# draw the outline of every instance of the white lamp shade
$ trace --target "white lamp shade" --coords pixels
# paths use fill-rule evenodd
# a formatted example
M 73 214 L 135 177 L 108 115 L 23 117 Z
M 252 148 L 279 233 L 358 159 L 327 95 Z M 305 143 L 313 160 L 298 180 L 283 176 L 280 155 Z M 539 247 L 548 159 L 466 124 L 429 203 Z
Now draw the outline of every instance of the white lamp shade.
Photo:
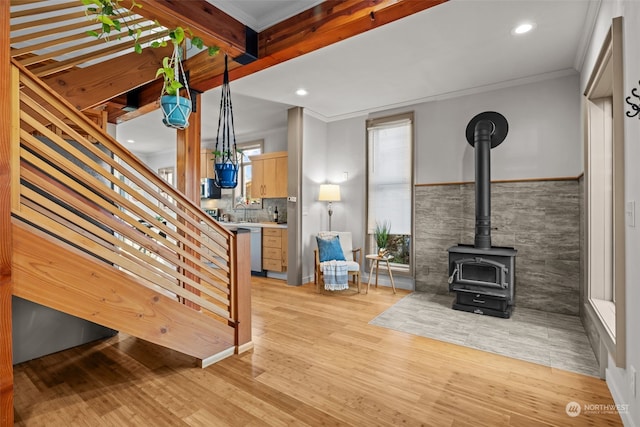
M 331 202 L 336 201 L 341 201 L 340 194 L 340 189 L 339 185 L 335 184 L 321 184 L 320 186 L 318 200 L 321 201 L 327 201 Z

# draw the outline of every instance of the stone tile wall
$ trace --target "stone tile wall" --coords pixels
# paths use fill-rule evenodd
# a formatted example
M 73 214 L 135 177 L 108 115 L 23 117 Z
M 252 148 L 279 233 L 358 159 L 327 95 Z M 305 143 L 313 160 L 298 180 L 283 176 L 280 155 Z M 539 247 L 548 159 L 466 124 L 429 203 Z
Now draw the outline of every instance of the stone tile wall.
M 580 185 L 578 180 L 553 180 L 498 183 L 492 183 L 492 245 L 497 246 L 509 246 L 518 250 L 516 261 L 516 305 L 523 307 L 557 313 L 578 315 L 580 290 Z M 441 294 L 448 294 L 448 248 L 459 243 L 473 244 L 475 219 L 475 185 L 471 184 L 462 184 L 423 186 L 416 187 L 416 231 L 415 240 L 416 290 Z

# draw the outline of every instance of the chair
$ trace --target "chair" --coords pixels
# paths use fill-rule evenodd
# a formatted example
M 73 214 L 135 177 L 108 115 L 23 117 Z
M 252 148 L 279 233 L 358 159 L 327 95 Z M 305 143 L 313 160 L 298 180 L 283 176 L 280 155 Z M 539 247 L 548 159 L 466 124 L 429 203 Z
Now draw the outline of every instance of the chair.
M 352 277 L 353 283 L 357 284 L 358 293 L 360 293 L 361 281 L 362 248 L 353 248 L 352 241 L 352 236 L 351 232 L 322 231 L 317 234 L 317 238 L 330 239 L 331 237 L 338 236 L 344 257 L 347 263 L 348 276 Z M 318 248 L 314 249 L 315 265 L 314 283 L 316 284 L 316 291 L 320 293 L 320 286 L 324 287 L 324 277 Z

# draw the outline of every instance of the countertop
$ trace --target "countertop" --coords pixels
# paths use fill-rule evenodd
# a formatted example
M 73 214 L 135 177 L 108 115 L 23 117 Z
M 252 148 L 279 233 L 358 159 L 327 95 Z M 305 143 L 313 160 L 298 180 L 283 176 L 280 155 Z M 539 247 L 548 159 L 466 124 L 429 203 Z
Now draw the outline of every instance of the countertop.
M 287 224 L 278 224 L 274 222 L 219 222 L 219 224 L 225 227 L 250 228 L 287 228 Z

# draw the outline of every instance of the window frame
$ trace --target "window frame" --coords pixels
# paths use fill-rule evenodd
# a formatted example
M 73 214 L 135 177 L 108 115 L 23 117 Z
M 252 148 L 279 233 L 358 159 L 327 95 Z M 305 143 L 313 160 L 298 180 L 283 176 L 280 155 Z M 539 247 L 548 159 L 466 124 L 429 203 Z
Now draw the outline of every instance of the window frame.
M 240 167 L 238 179 L 239 183 L 240 184 L 233 189 L 233 201 L 234 205 L 241 202 L 242 195 L 246 197 L 246 178 L 245 173 L 247 167 L 251 167 L 250 159 L 243 153 L 242 156 L 243 159 Z M 264 154 L 264 140 L 260 139 L 236 144 L 237 150 L 240 151 L 244 151 L 249 149 L 260 148 L 260 154 Z M 247 204 L 247 209 L 262 209 L 262 198 L 251 198 L 251 203 Z
M 588 313 L 592 311 L 595 315 L 594 320 L 597 325 L 604 342 L 610 352 L 617 367 L 626 367 L 626 263 L 625 240 L 626 225 L 625 221 L 624 168 L 624 117 L 622 27 L 622 17 L 614 18 L 592 71 L 584 93 L 584 155 L 585 187 L 585 274 L 587 297 L 586 305 Z M 611 203 L 611 232 L 609 236 L 599 236 L 591 232 L 598 218 L 593 215 L 594 204 L 602 199 L 602 181 L 594 182 L 596 178 L 591 166 L 596 144 L 604 144 L 603 139 L 611 137 L 612 178 L 609 185 L 612 192 Z M 610 289 L 606 289 L 598 278 L 599 270 L 594 271 L 591 260 L 594 255 L 593 247 L 602 244 L 611 245 Z M 611 100 L 603 103 L 610 106 L 610 117 L 598 119 L 594 112 L 598 109 L 602 109 L 603 101 L 610 96 Z M 607 126 L 612 127 L 603 132 Z
M 409 277 L 413 277 L 415 266 L 415 167 L 414 163 L 415 155 L 415 116 L 413 111 L 409 112 L 369 119 L 366 121 L 365 134 L 365 222 L 364 230 L 365 242 L 365 249 L 366 253 L 374 253 L 376 249 L 376 244 L 374 235 L 369 233 L 369 229 L 368 225 L 369 219 L 369 178 L 370 129 L 377 127 L 387 126 L 395 122 L 403 122 L 408 121 L 410 125 L 410 155 L 409 164 L 411 165 L 410 192 L 410 210 L 411 220 L 409 240 L 409 265 L 390 262 L 390 266 L 394 275 Z M 364 267 L 368 269 L 369 265 Z

